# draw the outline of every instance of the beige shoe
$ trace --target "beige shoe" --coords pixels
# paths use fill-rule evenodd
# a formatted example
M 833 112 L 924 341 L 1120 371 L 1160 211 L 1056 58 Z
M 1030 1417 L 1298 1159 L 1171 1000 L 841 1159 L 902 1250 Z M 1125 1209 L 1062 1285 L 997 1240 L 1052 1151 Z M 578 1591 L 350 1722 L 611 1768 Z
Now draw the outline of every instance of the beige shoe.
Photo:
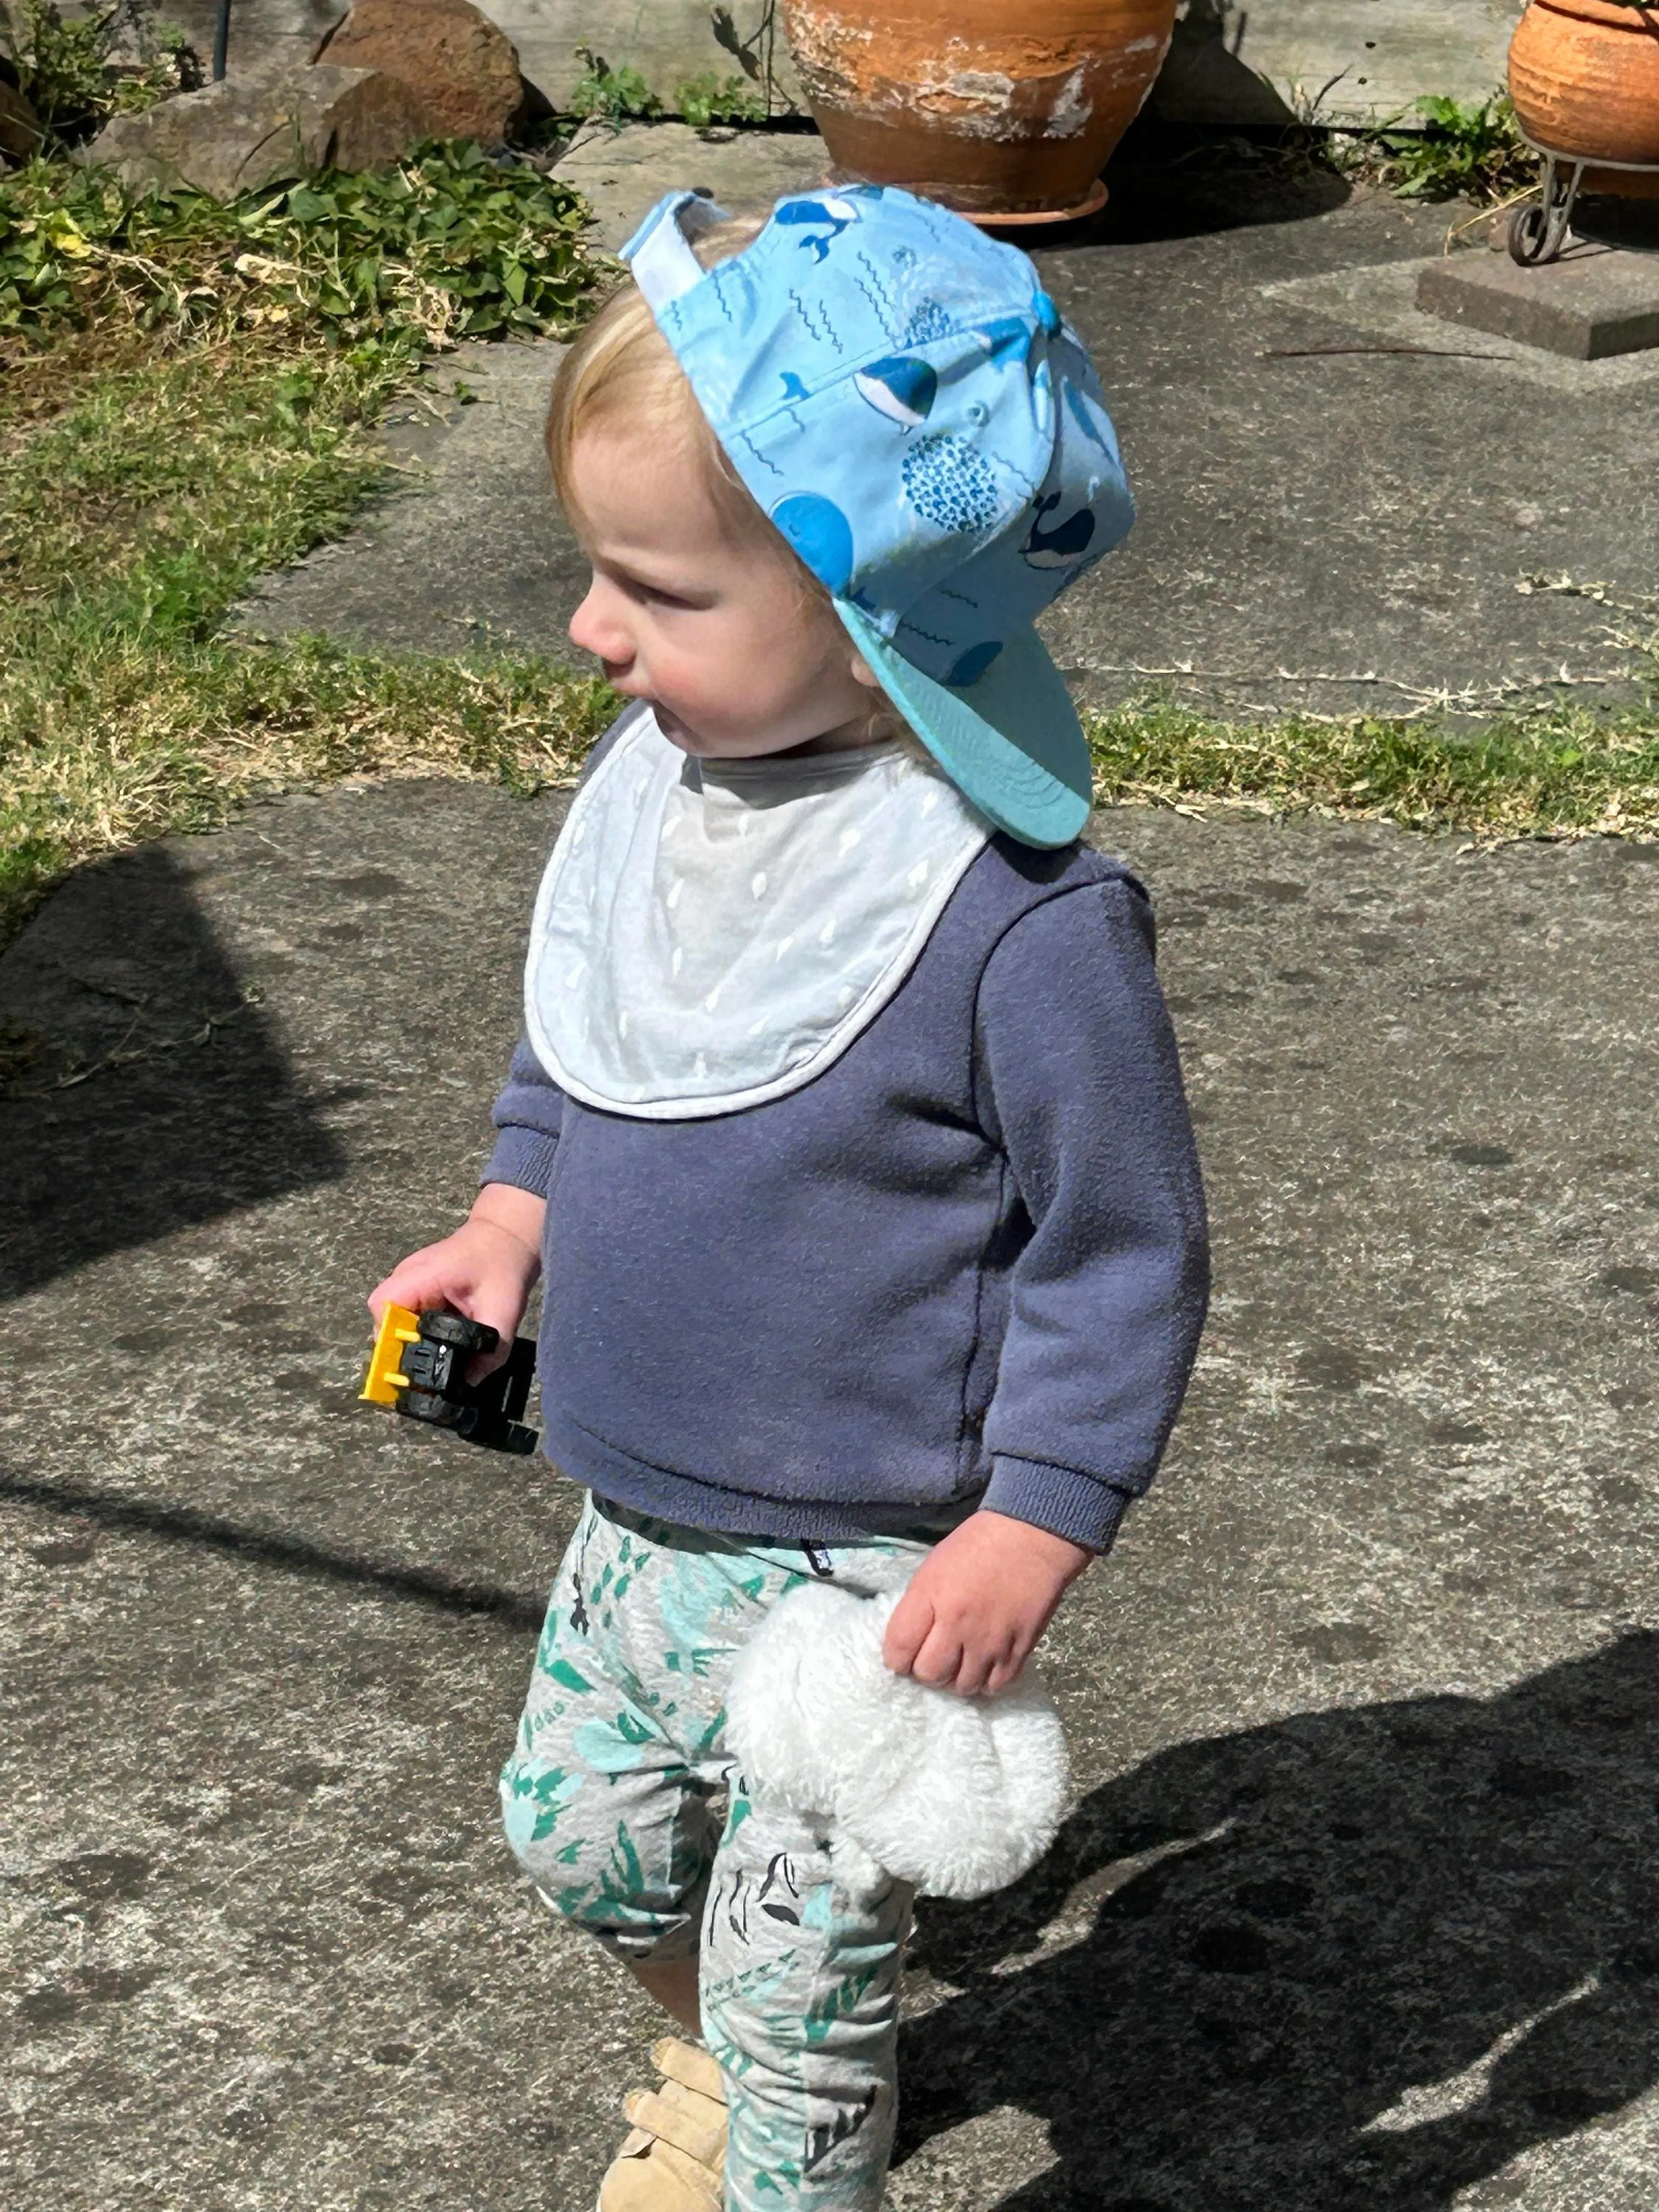
M 633 2091 L 624 2101 L 624 2112 L 633 2128 L 604 2179 L 599 2197 L 599 2212 L 722 2212 L 726 2116 L 724 2089 L 718 2065 L 706 2051 L 678 2038 L 667 2038 L 653 2047 L 652 2060 L 665 2078 L 659 2091 Z

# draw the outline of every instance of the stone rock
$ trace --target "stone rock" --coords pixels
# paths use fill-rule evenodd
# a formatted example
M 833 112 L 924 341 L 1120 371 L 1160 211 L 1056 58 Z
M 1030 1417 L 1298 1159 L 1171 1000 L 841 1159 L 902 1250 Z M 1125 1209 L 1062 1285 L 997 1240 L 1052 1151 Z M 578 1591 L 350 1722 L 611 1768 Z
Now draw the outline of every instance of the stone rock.
M 31 103 L 21 90 L 0 76 L 0 155 L 21 161 L 39 152 L 42 141 L 42 130 Z
M 437 131 L 434 117 L 404 81 L 385 71 L 325 64 L 300 68 L 270 78 L 233 76 L 197 93 L 176 96 L 143 113 L 113 118 L 79 158 L 113 168 L 131 189 L 191 187 L 221 200 L 330 167 L 361 171 L 388 166 Z
M 501 147 L 526 95 L 514 43 L 470 0 L 358 0 L 341 23 L 324 38 L 317 51 L 317 60 L 386 71 L 406 82 L 436 118 L 438 136 L 475 139 L 488 150 Z

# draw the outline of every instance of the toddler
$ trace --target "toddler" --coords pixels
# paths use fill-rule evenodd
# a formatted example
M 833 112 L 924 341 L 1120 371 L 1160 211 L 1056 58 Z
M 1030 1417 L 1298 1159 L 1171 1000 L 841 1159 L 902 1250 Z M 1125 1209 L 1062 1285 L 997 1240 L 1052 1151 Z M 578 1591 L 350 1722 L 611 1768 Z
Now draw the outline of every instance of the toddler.
M 896 1989 L 911 1892 L 834 1831 L 750 1795 L 722 1738 L 732 1659 L 773 1605 L 811 1577 L 864 1591 L 905 1584 L 883 1645 L 890 1668 L 968 1698 L 1012 1684 L 1061 1599 L 1151 1480 L 1184 1390 L 1204 1315 L 1207 1261 L 1200 1187 L 1144 892 L 1126 870 L 1079 843 L 1091 793 L 1086 741 L 1032 617 L 1128 528 L 1133 510 L 1097 378 L 1024 256 L 902 191 L 863 187 L 784 199 L 763 222 L 734 222 L 690 192 L 665 198 L 624 252 L 633 276 L 561 364 L 547 433 L 555 481 L 593 571 L 570 633 L 629 702 L 593 756 L 541 884 L 525 978 L 525 1032 L 494 1114 L 499 1138 L 467 1223 L 395 1269 L 370 1303 L 453 1307 L 512 1336 L 545 1267 L 539 1358 L 546 1451 L 588 1494 L 553 1598 L 503 1796 L 508 1839 L 550 1909 L 598 1936 L 688 2033 L 658 2047 L 663 2087 L 629 2100 L 632 2132 L 601 2185 L 601 2212 L 877 2212 L 894 2130 Z

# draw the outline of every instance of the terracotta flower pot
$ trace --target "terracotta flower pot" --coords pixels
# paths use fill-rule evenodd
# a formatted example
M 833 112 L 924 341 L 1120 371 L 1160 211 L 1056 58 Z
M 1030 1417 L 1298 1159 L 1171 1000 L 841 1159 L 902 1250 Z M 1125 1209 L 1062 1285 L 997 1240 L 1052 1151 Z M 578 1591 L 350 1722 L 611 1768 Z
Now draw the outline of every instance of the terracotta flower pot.
M 1030 220 L 1089 211 L 1104 198 L 1099 173 L 1148 93 L 1170 45 L 1176 0 L 784 0 L 785 21 L 803 87 L 834 161 L 843 178 L 902 185 L 975 217 Z
M 1510 92 L 1519 120 L 1528 138 L 1553 151 L 1621 162 L 1659 162 L 1659 5 L 1618 5 L 1612 0 L 1531 0 L 1510 46 L 1508 70 Z M 1653 180 L 1592 169 L 1584 175 L 1585 190 L 1620 193 L 1653 190 Z

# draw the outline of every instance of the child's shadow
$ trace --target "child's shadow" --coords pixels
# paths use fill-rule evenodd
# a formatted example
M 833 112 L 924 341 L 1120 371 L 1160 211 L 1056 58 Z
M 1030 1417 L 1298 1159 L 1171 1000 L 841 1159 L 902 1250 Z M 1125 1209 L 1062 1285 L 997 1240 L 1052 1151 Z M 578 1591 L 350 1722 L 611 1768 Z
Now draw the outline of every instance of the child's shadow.
M 1084 1802 L 1045 1864 L 1018 1887 L 975 1906 L 924 1904 L 915 1957 L 935 1978 L 960 1988 L 903 2028 L 901 2159 L 937 2132 L 1003 2105 L 1046 2119 L 1057 2163 L 1006 2203 L 1031 2212 L 1434 2212 L 1525 2149 L 1615 2114 L 1659 2077 L 1659 1634 L 1640 1632 L 1487 1698 L 1451 1696 L 1324 1711 L 1163 1753 Z

